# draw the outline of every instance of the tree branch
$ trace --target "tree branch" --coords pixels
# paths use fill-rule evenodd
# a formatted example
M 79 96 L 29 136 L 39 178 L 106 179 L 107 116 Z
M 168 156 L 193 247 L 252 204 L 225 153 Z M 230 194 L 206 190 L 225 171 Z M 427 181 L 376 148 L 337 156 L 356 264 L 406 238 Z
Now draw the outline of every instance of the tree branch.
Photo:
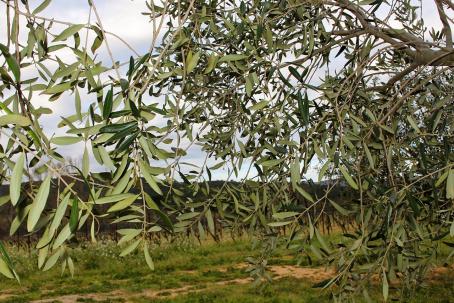
M 443 31 L 446 38 L 446 45 L 448 48 L 452 48 L 453 46 L 452 36 L 452 32 L 451 28 L 449 24 L 448 18 L 444 10 L 443 5 L 443 1 L 441 0 L 435 0 L 435 1 L 439 15 L 440 20 L 442 23 L 443 27 Z
M 389 89 L 396 83 L 402 79 L 407 75 L 421 65 L 417 64 L 419 63 L 414 62 L 403 70 L 395 75 L 391 78 L 388 81 L 385 85 L 381 86 L 377 86 L 371 87 L 366 89 L 366 91 L 373 91 L 384 92 Z
M 433 43 L 427 42 L 416 36 L 404 30 L 397 30 L 389 27 L 373 16 L 369 16 L 357 5 L 349 1 L 341 0 L 336 2 L 330 1 L 324 2 L 328 5 L 340 7 L 347 10 L 353 14 L 366 32 L 369 34 L 381 39 L 386 42 L 395 47 L 402 50 L 405 54 L 411 58 L 413 62 L 423 66 L 423 65 L 434 66 L 454 66 L 454 50 L 452 44 L 452 35 L 450 32 L 449 22 L 447 29 L 450 39 L 446 47 L 441 47 L 433 45 Z M 448 0 L 443 0 L 448 2 L 448 6 L 454 9 L 454 5 Z M 372 24 L 383 24 L 384 28 L 382 28 Z M 447 17 L 445 13 L 444 15 L 447 23 Z M 442 0 L 434 0 L 441 3 Z M 403 42 L 409 45 L 403 45 L 402 42 Z M 371 22 L 372 18 L 375 22 Z
M 454 10 L 454 4 L 449 0 L 444 0 L 443 2 L 452 10 Z

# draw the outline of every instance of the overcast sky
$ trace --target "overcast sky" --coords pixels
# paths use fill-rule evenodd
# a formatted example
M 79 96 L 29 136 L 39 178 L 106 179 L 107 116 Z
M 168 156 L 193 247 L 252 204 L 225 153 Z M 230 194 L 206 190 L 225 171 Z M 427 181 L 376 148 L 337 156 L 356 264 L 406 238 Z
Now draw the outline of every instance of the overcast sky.
M 152 26 L 149 21 L 149 17 L 141 14 L 147 10 L 144 0 L 92 0 L 96 6 L 105 30 L 114 33 L 129 43 L 135 51 L 142 55 L 148 52 L 152 36 Z M 41 16 L 74 23 L 88 23 L 89 7 L 86 0 L 53 0 L 46 10 L 40 13 Z M 48 135 L 65 133 L 57 128 L 57 124 L 60 120 L 59 116 L 67 116 L 74 113 L 74 107 L 73 96 L 64 96 L 56 102 L 49 103 L 46 95 L 40 95 L 33 98 L 33 103 L 52 108 L 54 114 L 43 119 L 43 125 Z M 126 62 L 133 53 L 124 43 L 112 36 L 107 36 L 108 42 L 115 59 L 121 62 Z M 433 4 L 433 0 L 423 0 L 423 8 L 422 13 L 425 18 L 426 26 L 438 28 L 440 27 L 436 10 Z M 75 145 L 60 149 L 62 154 L 75 158 L 80 158 L 83 151 L 83 145 Z M 113 66 L 104 44 L 102 45 L 99 59 L 103 60 L 103 66 Z M 196 149 L 192 149 L 190 156 L 192 161 L 202 161 L 204 155 Z M 0 29 L 0 41 L 5 44 L 6 38 L 6 33 L 3 25 Z M 40 4 L 43 0 L 28 0 L 32 9 Z M 225 178 L 226 171 L 218 171 L 213 178 Z M 0 14 L 2 20 L 5 15 L 5 5 L 0 2 Z M 51 32 L 58 34 L 64 27 L 56 25 Z M 317 172 L 312 170 L 307 177 L 316 179 Z M 96 17 L 93 13 L 90 19 L 92 23 L 96 21 Z M 62 60 L 66 56 L 72 56 L 61 52 Z M 95 100 L 89 100 L 85 104 L 86 106 Z M 95 169 L 102 169 L 99 165 Z M 33 70 L 28 73 L 33 74 Z

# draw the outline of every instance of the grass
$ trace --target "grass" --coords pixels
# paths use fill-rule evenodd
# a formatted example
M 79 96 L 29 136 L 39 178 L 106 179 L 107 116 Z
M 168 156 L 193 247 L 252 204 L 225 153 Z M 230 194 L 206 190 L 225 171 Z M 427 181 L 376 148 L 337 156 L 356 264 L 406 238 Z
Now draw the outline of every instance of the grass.
M 14 281 L 0 277 L 0 302 L 27 302 L 39 299 L 56 298 L 66 295 L 78 294 L 77 302 L 132 302 L 139 303 L 150 302 L 150 294 L 154 294 L 152 302 L 332 302 L 329 292 L 313 287 L 313 281 L 288 277 L 275 280 L 269 284 L 257 287 L 251 283 L 233 284 L 225 283 L 230 280 L 248 278 L 247 272 L 236 265 L 245 262 L 246 257 L 257 255 L 260 251 L 252 248 L 248 240 L 212 242 L 201 245 L 187 239 L 176 243 L 168 243 L 155 248 L 152 253 L 156 268 L 153 272 L 149 270 L 140 251 L 123 258 L 119 257 L 120 248 L 108 241 L 94 245 L 86 243 L 84 248 L 73 248 L 68 250 L 76 266 L 75 276 L 71 277 L 67 270 L 62 274 L 59 265 L 46 272 L 37 271 L 36 254 L 20 247 L 9 247 L 9 251 L 22 280 L 21 285 Z M 454 272 L 417 290 L 409 302 L 454 302 Z M 294 265 L 297 261 L 287 257 L 288 251 L 279 248 L 269 263 L 275 265 Z M 369 291 L 375 303 L 381 301 L 381 292 L 378 286 Z M 392 298 L 398 300 L 399 296 L 397 290 L 391 290 Z M 103 293 L 114 293 L 110 297 L 93 295 Z M 184 288 L 181 292 L 174 294 L 175 289 Z M 362 298 L 358 298 L 355 302 L 362 302 Z
M 195 285 L 244 277 L 245 273 L 240 269 L 235 269 L 235 264 L 243 262 L 246 256 L 251 255 L 251 251 L 247 241 L 227 241 L 221 244 L 211 243 L 201 246 L 193 242 L 187 241 L 184 243 L 170 244 L 154 249 L 152 254 L 156 267 L 155 271 L 151 272 L 148 268 L 140 251 L 123 258 L 119 257 L 121 249 L 111 242 L 106 242 L 95 245 L 89 245 L 84 248 L 71 249 L 70 254 L 76 266 L 76 271 L 74 277 L 70 276 L 67 270 L 62 276 L 59 265 L 46 272 L 37 271 L 37 261 L 35 252 L 28 253 L 24 248 L 17 247 L 9 248 L 10 255 L 14 261 L 16 270 L 21 276 L 21 285 L 14 281 L 0 277 L 0 294 L 5 290 L 11 293 L 21 293 L 20 303 L 36 299 L 53 297 L 70 294 L 111 292 L 119 288 L 127 292 L 136 292 L 146 289 L 158 290 L 182 287 L 187 284 Z M 20 298 L 14 298 L 16 301 L 6 300 L 0 302 L 15 302 Z M 220 267 L 230 269 L 220 271 Z
M 191 293 L 169 299 L 161 298 L 152 302 L 165 303 L 187 303 L 192 302 L 196 303 L 219 302 L 232 303 L 236 302 L 253 303 L 265 303 L 290 302 L 295 303 L 299 302 L 310 303 L 334 302 L 328 292 L 312 288 L 312 284 L 308 281 L 301 280 L 290 278 L 283 278 L 274 282 L 263 289 L 258 289 L 248 285 L 233 285 L 211 290 L 201 293 Z M 444 284 L 429 285 L 420 289 L 408 300 L 400 301 L 398 295 L 394 294 L 392 297 L 394 301 L 414 303 L 424 302 L 443 303 L 453 302 L 454 296 L 453 282 L 454 275 L 451 275 L 450 279 L 447 279 Z M 378 289 L 374 289 L 370 292 L 374 302 L 381 302 L 380 292 Z M 150 302 L 144 297 L 133 302 L 141 303 Z M 355 302 L 364 302 L 363 297 L 355 298 Z
M 310 283 L 295 279 L 289 278 L 284 278 L 276 281 L 264 288 L 258 288 L 251 285 L 229 285 L 202 292 L 187 294 L 170 299 L 164 298 L 153 301 L 162 303 L 173 302 L 177 303 L 184 302 L 195 302 L 199 303 L 206 302 L 227 302 L 231 303 L 238 302 L 274 302 L 329 302 L 329 297 L 327 293 L 321 295 L 319 290 L 312 289 Z M 145 298 L 139 298 L 133 302 L 141 303 L 150 302 Z

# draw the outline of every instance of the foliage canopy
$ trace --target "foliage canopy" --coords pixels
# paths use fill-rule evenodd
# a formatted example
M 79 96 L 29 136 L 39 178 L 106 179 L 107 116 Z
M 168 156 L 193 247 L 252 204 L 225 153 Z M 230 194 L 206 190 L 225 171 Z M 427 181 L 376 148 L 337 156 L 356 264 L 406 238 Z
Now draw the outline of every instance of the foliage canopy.
M 439 245 L 453 246 L 454 226 L 454 103 L 452 93 L 454 54 L 451 27 L 454 4 L 449 0 L 420 1 L 400 0 L 350 1 L 300 0 L 240 1 L 232 0 L 147 2 L 148 16 L 153 29 L 149 53 L 133 55 L 129 62 L 119 63 L 113 58 L 110 67 L 95 57 L 103 43 L 111 55 L 108 40 L 114 37 L 103 28 L 94 2 L 89 0 L 89 13 L 97 18 L 83 25 L 39 17 L 51 0 L 31 8 L 28 2 L 5 1 L 12 18 L 4 18 L 9 40 L 1 46 L 2 58 L 0 91 L 2 95 L 0 123 L 2 138 L 2 179 L 10 184 L 10 195 L 1 200 L 0 205 L 10 203 L 18 210 L 11 228 L 12 234 L 24 223 L 29 233 L 39 233 L 39 268 L 46 269 L 69 256 L 67 244 L 79 229 L 88 224 L 94 242 L 99 221 L 131 222 L 132 228 L 122 230 L 122 243 L 130 242 L 122 256 L 141 248 L 149 266 L 153 267 L 146 240 L 150 233 L 178 233 L 188 231 L 203 236 L 216 233 L 215 220 L 235 231 L 245 227 L 265 240 L 264 259 L 282 236 L 291 248 L 314 254 L 337 268 L 338 275 L 325 285 L 341 285 L 337 299 L 363 290 L 367 299 L 367 284 L 375 273 L 380 276 L 386 301 L 390 280 L 398 278 L 409 287 L 434 259 Z M 47 95 L 49 102 L 61 102 L 62 96 L 74 98 L 74 115 L 62 118 L 60 125 L 66 132 L 65 136 L 49 137 L 40 123 L 43 116 L 52 114 L 51 109 L 33 105 L 36 94 Z M 85 145 L 82 164 L 69 178 L 81 180 L 91 189 L 88 199 L 82 199 L 54 163 L 65 162 L 56 146 L 81 143 Z M 343 243 L 327 243 L 320 231 L 324 207 L 331 207 L 350 223 Z M 227 166 L 229 178 L 247 170 L 248 178 L 238 185 L 226 184 L 211 192 L 207 182 L 213 171 Z M 315 163 L 320 163 L 319 181 L 332 180 L 322 194 L 311 192 L 305 182 L 308 171 Z M 351 203 L 340 205 L 328 195 L 336 184 L 347 185 L 356 195 Z M 420 11 L 431 4 L 438 12 L 440 28 L 427 28 Z M 194 144 L 206 154 L 204 163 L 186 163 L 187 151 Z M 40 185 L 20 186 L 22 178 L 30 178 L 35 170 L 50 174 Z M 0 271 L 11 278 L 17 275 L 3 250 Z M 46 205 L 51 186 L 59 187 L 58 208 Z M 91 173 L 91 155 L 111 173 Z M 176 177 L 183 181 L 191 195 L 174 186 Z M 301 209 L 290 209 L 302 196 L 305 202 Z M 72 59 L 62 60 L 59 53 L 69 50 Z M 101 214 L 93 210 L 102 203 L 108 205 Z M 35 77 L 26 77 L 23 70 L 35 69 Z M 143 189 L 148 185 L 160 198 L 153 197 Z M 26 34 L 19 38 L 19 27 L 26 23 Z M 267 263 L 256 260 L 257 273 Z M 278 231 L 284 226 L 289 228 L 283 237 Z M 209 166 L 207 159 L 216 159 L 217 164 Z M 64 27 L 58 31 L 52 30 L 55 24 Z M 85 31 L 95 36 L 91 40 Z

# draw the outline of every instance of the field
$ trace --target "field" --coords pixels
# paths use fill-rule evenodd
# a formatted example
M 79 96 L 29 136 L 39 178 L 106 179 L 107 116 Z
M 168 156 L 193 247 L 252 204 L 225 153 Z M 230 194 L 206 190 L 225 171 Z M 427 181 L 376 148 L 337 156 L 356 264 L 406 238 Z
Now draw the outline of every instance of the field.
M 60 265 L 46 272 L 36 271 L 36 255 L 23 248 L 10 246 L 9 250 L 22 280 L 20 286 L 16 281 L 0 278 L 0 302 L 134 302 L 138 303 L 143 302 L 331 302 L 330 291 L 311 287 L 316 283 L 330 276 L 331 272 L 314 264 L 309 266 L 304 260 L 300 267 L 296 265 L 296 260 L 288 250 L 278 249 L 269 263 L 274 279 L 272 283 L 266 283 L 258 286 L 253 284 L 247 271 L 246 257 L 259 254 L 259 250 L 252 248 L 247 238 L 235 241 L 225 240 L 220 243 L 210 242 L 200 244 L 189 239 L 181 240 L 176 243 L 168 243 L 155 248 L 152 252 L 156 270 L 150 271 L 146 265 L 141 252 L 123 259 L 119 257 L 119 249 L 114 243 L 107 241 L 95 245 L 87 243 L 84 248 L 75 248 L 70 251 L 76 267 L 74 278 L 67 270 L 62 274 Z M 430 277 L 407 302 L 454 302 L 454 272 L 452 267 L 439 266 L 429 273 Z M 369 289 L 373 302 L 381 302 L 380 288 L 376 285 Z M 402 301 L 397 290 L 391 289 L 391 298 L 395 301 Z M 356 302 L 364 302 L 359 296 Z

